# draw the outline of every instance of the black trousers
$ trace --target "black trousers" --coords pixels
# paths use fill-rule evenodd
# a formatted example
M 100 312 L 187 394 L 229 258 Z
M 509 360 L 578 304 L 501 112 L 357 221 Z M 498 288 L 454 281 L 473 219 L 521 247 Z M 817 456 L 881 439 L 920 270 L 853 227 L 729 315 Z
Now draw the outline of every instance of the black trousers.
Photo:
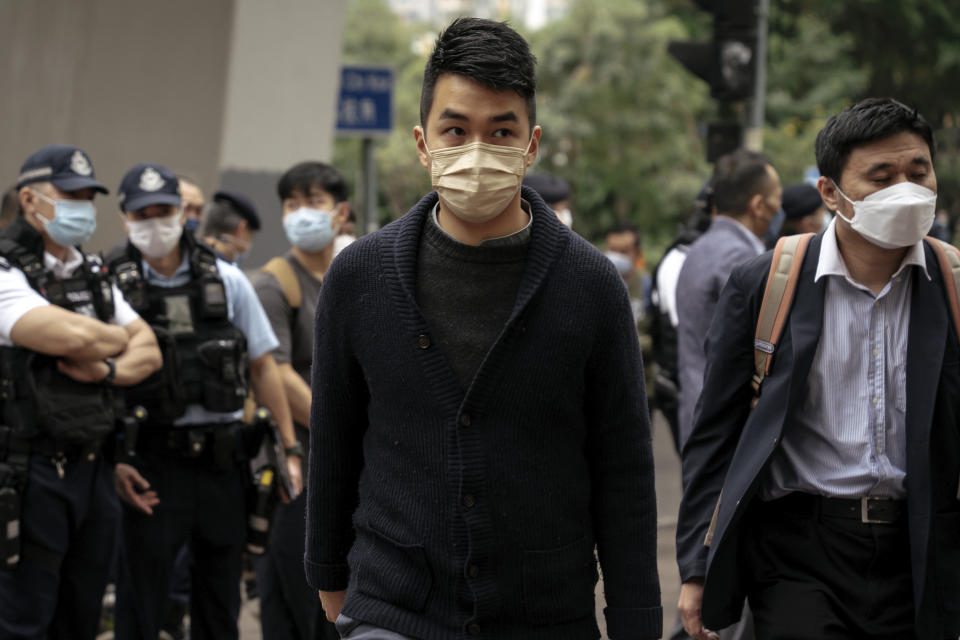
M 93 639 L 97 635 L 103 594 L 113 562 L 120 514 L 111 468 L 98 453 L 93 460 L 68 461 L 64 467 L 65 475 L 61 479 L 49 456 L 30 455 L 28 482 L 21 501 L 21 560 L 14 571 L 0 571 L 0 639 Z
M 246 536 L 246 513 L 245 490 L 248 483 L 246 463 L 237 463 L 233 469 L 217 470 L 209 458 L 185 459 L 166 454 L 142 456 L 136 466 L 158 494 L 159 502 L 150 516 L 123 504 L 122 546 L 116 612 L 116 640 L 156 640 L 166 609 L 172 569 L 176 555 L 185 541 L 190 540 L 194 556 L 191 579 L 191 640 L 225 640 L 238 638 L 238 622 L 240 603 L 241 558 Z
M 906 520 L 891 524 L 865 524 L 855 520 L 823 516 L 820 512 L 817 499 L 805 494 L 791 494 L 783 499 L 754 505 L 749 534 L 742 537 L 741 557 L 750 567 L 752 581 L 748 588 L 748 600 L 754 615 L 756 637 L 766 640 L 826 640 L 841 639 L 902 640 L 915 637 L 909 542 Z
M 304 558 L 306 491 L 290 504 L 279 504 L 272 520 L 269 544 L 265 554 L 254 559 L 260 603 L 260 611 L 263 640 L 340 640 L 333 623 L 327 621 L 319 600 L 318 593 L 307 584 L 303 562 Z M 309 441 L 309 431 L 300 425 L 296 425 L 297 439 L 305 443 Z M 306 466 L 306 456 L 303 461 Z

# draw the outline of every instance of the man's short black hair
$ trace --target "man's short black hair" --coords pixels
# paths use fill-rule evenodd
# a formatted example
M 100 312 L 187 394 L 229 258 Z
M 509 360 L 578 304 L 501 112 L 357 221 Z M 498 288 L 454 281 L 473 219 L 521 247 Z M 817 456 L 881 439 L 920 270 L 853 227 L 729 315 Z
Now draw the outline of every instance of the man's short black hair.
M 618 234 L 629 233 L 633 234 L 635 248 L 639 249 L 641 244 L 641 235 L 637 226 L 629 222 L 623 221 L 618 221 L 608 228 L 605 234 L 607 236 L 614 234 Z
M 312 187 L 316 186 L 328 193 L 333 197 L 336 203 L 345 202 L 348 198 L 348 187 L 346 181 L 340 172 L 331 166 L 321 162 L 313 161 L 307 161 L 296 164 L 285 172 L 280 178 L 277 184 L 277 192 L 281 201 L 288 199 L 298 192 L 305 196 L 309 196 Z
M 770 163 L 765 154 L 745 149 L 738 149 L 719 158 L 716 163 L 712 179 L 712 202 L 718 213 L 739 216 L 746 212 L 750 201 L 756 194 L 765 194 L 770 186 L 771 179 L 767 169 Z
M 822 130 L 818 133 L 816 141 L 816 158 L 820 174 L 839 184 L 842 172 L 851 153 L 858 146 L 881 140 L 902 132 L 915 133 L 927 143 L 932 161 L 935 154 L 935 145 L 931 127 L 915 108 L 911 108 L 891 98 L 867 98 L 845 109 L 840 113 L 830 117 Z
M 536 123 L 535 76 L 536 60 L 525 39 L 505 23 L 470 17 L 456 19 L 440 34 L 425 66 L 420 105 L 420 123 L 424 128 L 433 102 L 435 86 L 438 78 L 444 74 L 458 74 L 495 90 L 513 90 L 525 100 L 531 133 Z

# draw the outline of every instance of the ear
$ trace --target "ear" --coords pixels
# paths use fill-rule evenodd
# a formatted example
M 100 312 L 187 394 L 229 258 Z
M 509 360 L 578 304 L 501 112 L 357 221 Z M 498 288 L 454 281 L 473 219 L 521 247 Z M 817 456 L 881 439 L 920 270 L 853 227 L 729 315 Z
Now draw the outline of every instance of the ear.
M 430 165 L 429 156 L 425 141 L 425 136 L 423 128 L 419 125 L 416 125 L 413 129 L 413 134 L 415 139 L 418 156 L 421 164 L 424 168 L 429 170 Z
M 762 214 L 764 202 L 764 195 L 756 192 L 751 198 L 748 204 L 748 214 L 753 217 L 758 218 L 764 217 Z
M 118 211 L 118 213 L 121 223 L 124 230 L 125 234 L 129 234 L 129 229 L 127 223 L 127 219 L 122 210 Z
M 235 235 L 240 235 L 250 227 L 246 219 L 241 219 L 238 223 L 235 231 Z
M 35 210 L 37 206 L 36 201 L 40 199 L 34 194 L 30 186 L 23 186 L 18 192 L 18 199 L 22 210 L 26 213 Z
M 350 209 L 350 205 L 348 201 L 344 201 L 335 205 L 335 210 L 333 220 L 333 226 L 338 229 L 347 219 Z
M 539 143 L 542 133 L 542 129 L 538 124 L 533 130 L 526 157 L 526 167 L 529 168 L 535 161 L 538 155 L 539 149 Z
M 831 211 L 837 211 L 840 206 L 841 197 L 839 194 L 838 189 L 833 180 L 823 176 L 818 179 L 817 188 L 823 201 L 825 206 Z

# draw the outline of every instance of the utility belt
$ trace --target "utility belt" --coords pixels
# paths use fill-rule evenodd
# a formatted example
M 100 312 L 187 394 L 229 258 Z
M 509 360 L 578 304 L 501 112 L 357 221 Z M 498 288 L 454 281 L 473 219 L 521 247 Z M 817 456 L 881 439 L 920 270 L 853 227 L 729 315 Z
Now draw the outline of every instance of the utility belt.
M 230 470 L 246 462 L 256 454 L 263 436 L 261 429 L 257 426 L 237 421 L 225 423 L 213 423 L 176 427 L 171 425 L 150 427 L 140 431 L 134 448 L 136 455 L 150 459 L 173 460 L 195 460 L 201 463 L 206 463 L 218 470 Z

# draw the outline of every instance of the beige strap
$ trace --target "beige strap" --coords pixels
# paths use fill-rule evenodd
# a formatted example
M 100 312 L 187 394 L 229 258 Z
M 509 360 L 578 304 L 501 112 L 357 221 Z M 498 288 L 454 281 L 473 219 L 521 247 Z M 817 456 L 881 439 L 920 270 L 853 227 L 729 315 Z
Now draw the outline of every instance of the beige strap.
M 951 315 L 958 337 L 960 337 L 960 250 L 948 243 L 927 235 L 926 239 L 936 255 L 941 269 L 946 295 L 949 303 Z M 957 495 L 957 500 L 960 500 L 960 482 L 958 482 Z
M 301 289 L 293 268 L 287 259 L 283 257 L 274 257 L 263 266 L 261 270 L 274 276 L 277 280 L 290 307 L 296 310 L 301 304 Z
M 754 396 L 751 406 L 755 406 L 759 400 L 760 390 L 763 380 L 770 370 L 774 354 L 788 316 L 799 278 L 800 271 L 807 246 L 814 233 L 780 237 L 774 250 L 756 329 L 754 344 L 754 355 L 755 373 L 752 380 Z
M 704 546 L 709 547 L 711 546 L 717 525 L 722 498 L 722 488 L 716 503 L 715 507 L 704 541 Z
M 960 336 L 960 250 L 948 243 L 927 235 L 926 239 L 937 256 L 941 270 L 945 289 L 951 312 L 951 316 L 959 338 Z

